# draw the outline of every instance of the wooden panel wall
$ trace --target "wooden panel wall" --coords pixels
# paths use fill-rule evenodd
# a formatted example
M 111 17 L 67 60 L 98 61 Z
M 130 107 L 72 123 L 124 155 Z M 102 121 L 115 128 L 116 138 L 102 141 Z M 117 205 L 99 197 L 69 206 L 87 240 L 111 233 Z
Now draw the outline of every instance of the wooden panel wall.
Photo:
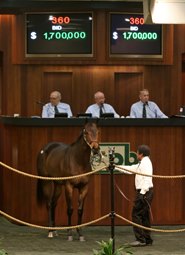
M 115 73 L 115 84 L 114 91 L 116 91 L 115 96 L 115 102 L 117 102 L 117 107 L 124 116 L 129 116 L 130 112 L 130 105 L 132 105 L 135 101 L 139 100 L 138 93 L 143 87 L 144 82 L 143 81 L 143 75 L 142 71 L 141 73 L 137 72 L 139 73 Z
M 183 87 L 182 96 L 182 102 L 185 103 L 185 52 L 182 56 L 182 89 Z
M 44 91 L 42 101 L 43 102 L 48 102 L 49 98 L 50 92 L 56 90 L 61 91 L 62 95 L 62 100 L 66 102 L 72 102 L 72 79 L 73 81 L 72 74 L 73 76 L 72 72 L 65 72 L 60 71 L 56 72 L 44 72 L 43 74 L 42 91 Z M 47 101 L 46 100 L 47 98 Z
M 2 81 L 3 73 L 2 75 L 3 65 L 2 61 L 3 57 L 3 54 L 0 50 L 0 115 L 2 112 Z

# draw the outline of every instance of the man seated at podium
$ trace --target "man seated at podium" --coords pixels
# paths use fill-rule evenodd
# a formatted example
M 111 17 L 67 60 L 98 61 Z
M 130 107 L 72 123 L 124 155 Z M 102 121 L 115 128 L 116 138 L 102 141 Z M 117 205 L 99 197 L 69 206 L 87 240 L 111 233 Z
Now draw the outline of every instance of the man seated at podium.
M 132 105 L 130 111 L 130 118 L 168 118 L 160 109 L 157 105 L 157 104 L 151 101 L 149 101 L 149 91 L 146 89 L 144 89 L 140 91 L 139 95 L 140 101 L 137 102 Z
M 105 103 L 105 97 L 103 92 L 97 91 L 94 95 L 95 104 L 90 105 L 87 109 L 86 112 L 87 113 L 91 113 L 92 115 L 92 117 L 99 117 L 97 118 L 101 117 L 101 114 L 106 113 L 113 113 L 115 118 L 119 118 L 120 117 L 119 114 L 117 114 L 113 107 L 109 104 Z
M 54 91 L 50 93 L 50 102 L 44 105 L 42 111 L 42 118 L 54 118 L 57 114 L 62 113 L 67 113 L 67 117 L 69 118 L 72 117 L 72 113 L 70 105 L 65 103 L 61 102 L 61 93 L 58 91 Z

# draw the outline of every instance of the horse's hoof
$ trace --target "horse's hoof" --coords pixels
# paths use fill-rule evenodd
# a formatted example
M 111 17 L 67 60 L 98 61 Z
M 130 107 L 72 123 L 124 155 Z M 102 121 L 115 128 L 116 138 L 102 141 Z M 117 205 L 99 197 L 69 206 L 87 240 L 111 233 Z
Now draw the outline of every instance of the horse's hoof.
M 57 231 L 53 231 L 53 236 L 58 237 L 58 232 Z
M 73 236 L 68 236 L 68 241 L 73 241 Z
M 85 240 L 84 236 L 80 236 L 79 239 L 79 241 L 84 242 L 82 241 L 86 241 Z
M 53 232 L 49 232 L 48 234 L 48 238 L 53 238 L 54 236 L 53 237 Z

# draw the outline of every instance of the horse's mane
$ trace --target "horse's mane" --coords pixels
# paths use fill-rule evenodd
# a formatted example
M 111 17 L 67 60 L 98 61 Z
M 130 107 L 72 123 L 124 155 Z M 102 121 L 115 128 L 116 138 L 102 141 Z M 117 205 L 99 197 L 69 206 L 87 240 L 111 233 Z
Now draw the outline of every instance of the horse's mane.
M 77 140 L 73 142 L 72 141 L 71 146 L 73 146 L 80 141 L 83 137 L 83 131 L 81 131 L 81 132 L 77 139 L 75 139 Z

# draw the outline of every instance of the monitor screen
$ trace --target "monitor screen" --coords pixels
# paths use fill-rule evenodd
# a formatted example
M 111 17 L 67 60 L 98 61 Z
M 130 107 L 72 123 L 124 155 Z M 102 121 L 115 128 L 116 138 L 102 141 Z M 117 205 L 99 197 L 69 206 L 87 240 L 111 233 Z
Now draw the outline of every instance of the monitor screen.
M 26 13 L 25 18 L 26 40 L 25 39 L 26 47 L 26 57 L 92 57 L 93 55 L 93 16 L 92 12 L 80 13 L 72 13 Z
M 55 118 L 67 118 L 68 116 L 68 114 L 66 113 L 55 113 Z
M 162 25 L 157 24 L 144 24 L 144 19 L 143 14 L 137 14 L 115 13 L 110 13 L 109 19 L 110 29 L 109 28 L 110 34 L 110 38 L 109 57 L 129 57 L 134 58 L 138 57 L 145 58 L 162 58 Z
M 114 118 L 114 113 L 103 113 L 99 116 L 102 118 Z
M 79 113 L 78 112 L 77 117 L 82 118 L 88 118 L 92 117 L 92 114 L 90 113 Z

